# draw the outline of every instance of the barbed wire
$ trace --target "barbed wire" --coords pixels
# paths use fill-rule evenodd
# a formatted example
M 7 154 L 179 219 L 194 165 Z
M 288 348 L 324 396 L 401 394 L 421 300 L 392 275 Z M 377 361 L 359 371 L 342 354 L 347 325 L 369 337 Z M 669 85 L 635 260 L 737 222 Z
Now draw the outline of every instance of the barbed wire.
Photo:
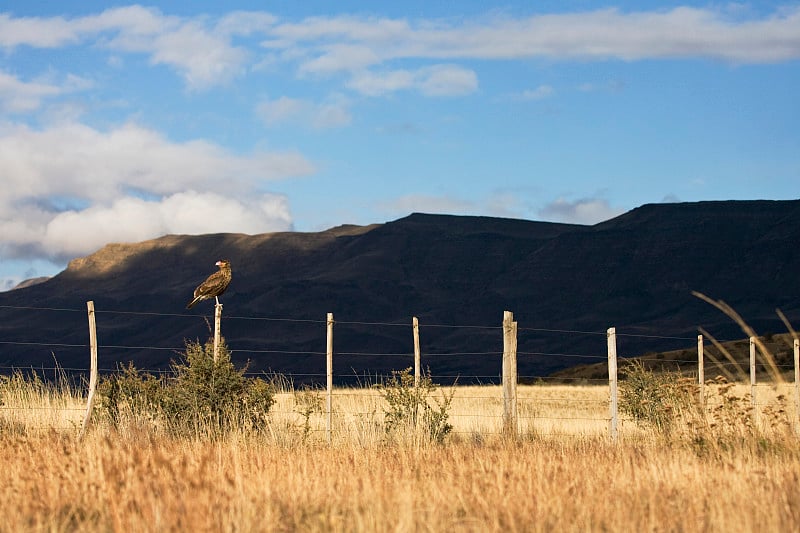
M 95 315 L 110 314 L 140 316 L 155 316 L 193 318 L 209 318 L 210 316 L 186 313 L 170 313 L 150 311 L 132 311 L 95 308 Z M 225 319 L 245 320 L 326 324 L 328 319 L 305 319 L 301 318 L 230 315 Z M 605 336 L 608 332 L 556 328 L 534 327 L 518 327 L 518 331 Z M 503 330 L 503 325 L 485 325 L 475 324 L 467 325 L 419 322 L 419 328 L 455 328 L 493 330 Z M 412 327 L 411 322 L 405 321 L 401 322 L 345 320 L 334 319 L 334 323 L 340 325 L 353 325 L 399 327 Z M 0 305 L 0 309 L 72 312 L 86 312 L 86 309 L 66 308 L 39 306 L 26 306 Z M 679 337 L 628 333 L 620 332 L 618 327 L 617 336 L 686 340 L 694 340 L 689 337 Z
M 57 347 L 65 347 L 86 348 L 90 346 L 87 344 L 57 343 L 32 342 L 26 341 L 0 341 L 0 344 L 9 345 L 32 346 Z
M 86 312 L 86 309 L 61 308 L 47 307 L 26 306 L 22 306 L 0 305 L 0 309 L 28 310 L 41 310 L 50 311 L 73 312 Z

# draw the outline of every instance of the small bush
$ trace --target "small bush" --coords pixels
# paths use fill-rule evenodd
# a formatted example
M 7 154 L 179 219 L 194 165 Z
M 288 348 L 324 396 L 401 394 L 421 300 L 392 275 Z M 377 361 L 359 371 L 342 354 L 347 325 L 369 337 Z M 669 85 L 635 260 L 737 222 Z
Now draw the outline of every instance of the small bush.
M 646 368 L 641 361 L 633 361 L 625 365 L 622 370 L 625 377 L 620 383 L 620 411 L 638 422 L 649 426 L 663 433 L 669 433 L 673 428 L 680 415 L 685 413 L 694 406 L 693 386 L 677 372 L 664 372 L 656 373 Z
M 419 430 L 432 442 L 442 443 L 454 427 L 448 422 L 449 416 L 448 411 L 452 402 L 454 389 L 449 394 L 442 393 L 441 399 L 433 398 L 432 393 L 439 387 L 432 382 L 429 372 L 420 377 L 419 385 L 414 387 L 414 377 L 411 373 L 411 367 L 400 371 L 392 371 L 392 377 L 381 388 L 381 394 L 388 404 L 388 408 L 384 412 L 384 420 L 387 433 L 397 435 L 398 432 L 410 431 L 413 435 Z
M 160 377 L 140 372 L 131 364 L 119 373 L 102 380 L 98 387 L 98 411 L 116 426 L 125 421 L 150 424 L 177 435 L 200 435 L 215 436 L 236 429 L 247 431 L 258 430 L 266 424 L 268 413 L 274 402 L 274 386 L 261 378 L 245 378 L 246 368 L 237 371 L 230 359 L 230 352 L 223 343 L 216 363 L 213 357 L 213 342 L 209 341 L 204 346 L 197 342 L 189 342 L 181 359 L 172 363 L 172 372 Z

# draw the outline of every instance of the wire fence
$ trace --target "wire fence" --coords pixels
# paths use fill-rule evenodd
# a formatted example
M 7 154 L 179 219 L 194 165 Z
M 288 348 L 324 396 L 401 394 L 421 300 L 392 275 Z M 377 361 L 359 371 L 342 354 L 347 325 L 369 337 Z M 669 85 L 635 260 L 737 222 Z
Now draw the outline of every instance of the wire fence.
M 309 431 L 331 433 L 333 425 L 346 432 L 360 425 L 379 425 L 387 407 L 380 388 L 395 376 L 392 371 L 411 367 L 419 356 L 428 368 L 427 378 L 442 385 L 441 392 L 453 391 L 448 414 L 457 435 L 499 434 L 507 431 L 509 416 L 501 366 L 507 350 L 501 343 L 506 325 L 419 323 L 419 328 L 431 344 L 416 355 L 414 349 L 402 349 L 402 335 L 389 337 L 391 348 L 385 351 L 353 349 L 359 344 L 346 338 L 359 330 L 393 330 L 407 335 L 412 329 L 411 321 L 335 321 L 337 336 L 345 337 L 344 350 L 333 350 L 334 362 L 345 361 L 326 370 L 324 335 L 330 321 L 322 319 L 226 315 L 226 323 L 281 323 L 305 330 L 299 345 L 318 343 L 319 349 L 272 348 L 254 345 L 248 336 L 228 338 L 232 354 L 261 359 L 262 369 L 244 371 L 245 376 L 274 378 L 282 384 L 270 414 L 288 424 L 304 423 L 300 395 L 331 395 L 330 411 L 305 419 Z M 636 424 L 612 411 L 612 399 L 616 394 L 616 376 L 609 375 L 610 349 L 606 349 L 610 331 L 515 326 L 514 431 L 559 436 L 610 435 L 615 438 L 617 430 L 636 432 Z M 14 338 L 12 329 L 0 331 L 0 348 L 51 350 L 53 363 L 25 364 L 0 358 L 0 374 L 24 373 L 61 386 L 68 392 L 66 400 L 45 394 L 36 405 L 5 393 L 0 411 L 5 416 L 31 411 L 44 414 L 35 418 L 34 427 L 76 427 L 83 412 L 91 368 L 77 365 L 60 366 L 55 353 L 69 355 L 88 352 L 91 343 L 49 339 Z M 629 356 L 642 356 L 648 365 L 666 367 L 672 365 L 693 376 L 702 375 L 702 356 L 690 348 L 698 338 L 614 331 Z M 99 375 L 119 373 L 127 353 L 157 353 L 179 358 L 187 346 L 142 343 L 130 344 L 114 342 L 96 344 L 100 354 Z M 800 395 L 797 391 L 797 342 L 794 343 L 794 363 L 784 356 L 773 363 L 781 371 L 795 370 L 794 388 L 787 385 L 778 391 L 776 383 L 750 383 L 754 407 L 766 409 L 776 395 L 796 396 L 793 418 L 800 416 Z M 113 322 L 118 317 L 160 320 L 166 318 L 196 322 L 207 318 L 195 314 L 113 310 L 96 310 L 100 339 L 106 332 L 113 340 L 119 326 Z M 531 339 L 556 335 L 561 341 L 583 336 L 598 346 L 594 351 L 533 349 Z M 483 337 L 482 347 L 496 344 L 496 348 L 449 351 L 435 333 L 443 331 L 456 332 L 471 338 Z M 0 306 L 6 313 L 42 312 L 75 317 L 76 329 L 85 320 L 82 309 L 26 306 Z M 727 360 L 718 352 L 711 370 L 734 369 L 744 382 L 748 377 L 745 363 Z M 650 341 L 673 344 L 672 351 L 650 354 L 638 347 Z M 570 375 L 529 371 L 541 367 L 584 367 Z M 169 366 L 136 368 L 152 375 L 170 375 L 175 370 Z M 264 358 L 278 358 L 289 367 L 286 371 L 271 364 L 265 369 Z M 332 374 L 336 376 L 337 388 L 328 392 L 320 387 Z M 763 360 L 754 365 L 762 377 L 769 368 Z M 495 373 L 484 372 L 492 364 L 499 370 Z

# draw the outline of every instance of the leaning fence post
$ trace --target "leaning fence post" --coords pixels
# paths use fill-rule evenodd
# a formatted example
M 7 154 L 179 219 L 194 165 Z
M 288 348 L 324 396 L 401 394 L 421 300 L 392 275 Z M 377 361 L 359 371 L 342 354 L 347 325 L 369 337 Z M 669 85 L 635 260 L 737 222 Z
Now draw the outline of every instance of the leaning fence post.
M 697 336 L 698 368 L 698 376 L 699 394 L 700 406 L 705 408 L 705 393 L 704 388 L 705 384 L 704 367 L 704 344 L 703 335 L 701 334 Z
M 218 361 L 219 357 L 220 342 L 221 336 L 221 328 L 222 304 L 218 303 L 215 306 L 215 315 L 214 338 L 213 357 L 215 365 Z
M 414 346 L 414 387 L 418 388 L 420 383 L 421 361 L 420 341 L 419 334 L 419 322 L 417 317 L 413 317 L 412 320 L 413 340 Z
M 98 379 L 97 346 L 96 325 L 94 303 L 93 301 L 87 301 L 88 322 L 90 343 L 90 377 L 86 411 L 79 436 L 79 440 L 82 440 L 86 432 L 92 413 L 95 393 Z
M 617 441 L 618 431 L 618 398 L 617 375 L 617 357 L 616 334 L 615 327 L 610 327 L 607 331 L 608 372 L 609 376 L 609 434 L 613 441 Z
M 513 313 L 509 311 L 505 311 L 503 320 L 504 346 L 502 365 L 503 399 L 504 409 L 504 433 L 515 436 L 517 432 L 517 338 L 517 324 L 513 319 Z
M 758 420 L 758 416 L 756 394 L 756 339 L 752 335 L 749 339 L 750 361 L 750 373 L 751 397 L 752 417 L 753 429 L 757 428 Z
M 326 405 L 326 426 L 327 438 L 329 445 L 332 441 L 332 404 L 333 382 L 333 330 L 334 322 L 333 313 L 327 313 L 327 338 L 326 361 L 327 400 Z

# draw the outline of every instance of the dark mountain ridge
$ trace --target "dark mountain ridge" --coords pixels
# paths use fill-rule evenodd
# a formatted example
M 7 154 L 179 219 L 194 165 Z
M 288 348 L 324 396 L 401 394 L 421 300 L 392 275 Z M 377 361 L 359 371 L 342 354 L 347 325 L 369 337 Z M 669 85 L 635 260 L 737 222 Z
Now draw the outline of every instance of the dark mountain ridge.
M 800 201 L 740 201 L 645 205 L 594 227 L 497 218 L 417 214 L 383 224 L 338 227 L 316 233 L 171 235 L 137 244 L 111 244 L 89 256 L 72 261 L 66 270 L 46 282 L 1 294 L 0 313 L 1 366 L 52 366 L 54 357 L 65 367 L 86 368 L 86 313 L 48 309 L 85 309 L 86 300 L 95 301 L 102 368 L 132 359 L 139 368 L 164 369 L 186 339 L 206 338 L 209 334 L 203 317 L 213 317 L 213 304 L 203 303 L 190 313 L 183 310 L 195 286 L 213 271 L 216 259 L 231 259 L 234 279 L 222 300 L 224 304 L 223 333 L 238 363 L 250 360 L 250 370 L 271 370 L 302 375 L 297 381 L 314 380 L 324 371 L 325 313 L 335 313 L 335 367 L 338 377 L 388 372 L 411 365 L 411 316 L 420 317 L 424 362 L 436 376 L 462 375 L 462 379 L 488 381 L 499 374 L 502 339 L 499 327 L 504 309 L 513 311 L 519 324 L 520 376 L 541 376 L 589 358 L 605 354 L 605 329 L 618 327 L 621 355 L 691 346 L 699 325 L 724 339 L 742 336 L 739 328 L 717 310 L 690 295 L 693 289 L 732 304 L 756 329 L 777 331 L 782 327 L 773 310 L 779 306 L 797 326 L 800 322 Z

